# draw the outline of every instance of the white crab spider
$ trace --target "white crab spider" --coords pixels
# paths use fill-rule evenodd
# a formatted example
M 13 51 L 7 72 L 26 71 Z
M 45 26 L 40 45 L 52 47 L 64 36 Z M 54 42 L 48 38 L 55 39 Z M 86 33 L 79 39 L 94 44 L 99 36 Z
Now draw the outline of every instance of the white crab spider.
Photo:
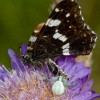
M 51 79 L 47 79 L 47 81 L 51 81 L 53 83 L 52 88 L 52 92 L 56 95 L 62 95 L 65 91 L 67 89 L 69 88 L 67 87 L 76 86 L 76 84 L 67 84 L 68 79 L 67 81 L 63 76 L 56 76 L 58 77 L 54 77 Z

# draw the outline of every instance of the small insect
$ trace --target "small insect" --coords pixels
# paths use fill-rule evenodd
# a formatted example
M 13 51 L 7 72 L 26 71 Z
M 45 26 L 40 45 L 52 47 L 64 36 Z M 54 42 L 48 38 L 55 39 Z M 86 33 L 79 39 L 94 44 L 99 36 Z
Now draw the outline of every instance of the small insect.
M 61 2 L 57 4 L 57 5 L 54 9 L 45 23 L 40 24 L 37 26 L 29 40 L 27 51 L 26 55 L 22 55 L 24 60 L 28 63 L 29 63 L 35 66 L 40 67 L 45 64 L 46 61 L 48 65 L 51 72 L 52 72 L 55 76 L 58 72 L 59 76 L 66 76 L 57 65 L 53 63 L 53 59 L 54 59 L 62 55 L 89 55 L 94 47 L 95 47 L 95 44 L 97 36 L 96 35 L 89 27 L 85 22 L 83 17 L 82 16 L 80 7 L 78 3 L 74 0 L 62 0 Z
M 62 95 L 65 91 L 66 89 L 67 91 L 68 87 L 72 87 L 78 85 L 76 84 L 68 84 L 67 80 L 62 76 L 56 76 L 58 77 L 53 77 L 55 78 L 51 80 L 53 83 L 52 88 L 52 92 L 57 95 Z

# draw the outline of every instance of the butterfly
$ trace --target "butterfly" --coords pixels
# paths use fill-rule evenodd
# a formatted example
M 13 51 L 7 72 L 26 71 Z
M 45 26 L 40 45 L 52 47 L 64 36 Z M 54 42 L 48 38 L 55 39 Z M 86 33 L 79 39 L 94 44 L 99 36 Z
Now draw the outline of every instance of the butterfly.
M 50 15 L 46 22 L 38 25 L 34 31 L 31 37 L 30 37 L 27 49 L 27 54 L 23 56 L 26 61 L 27 62 L 32 64 L 33 65 L 38 66 L 42 66 L 46 61 L 48 65 L 51 72 L 55 75 L 58 73 L 61 74 L 64 72 L 60 69 L 59 71 L 59 66 L 56 65 L 52 60 L 62 55 L 67 55 L 65 56 L 72 55 L 89 55 L 92 51 L 92 50 L 95 46 L 96 39 L 97 37 L 95 33 L 89 27 L 85 22 L 83 16 L 82 18 L 81 9 L 78 3 L 74 0 L 62 0 L 62 1 L 58 3 Z

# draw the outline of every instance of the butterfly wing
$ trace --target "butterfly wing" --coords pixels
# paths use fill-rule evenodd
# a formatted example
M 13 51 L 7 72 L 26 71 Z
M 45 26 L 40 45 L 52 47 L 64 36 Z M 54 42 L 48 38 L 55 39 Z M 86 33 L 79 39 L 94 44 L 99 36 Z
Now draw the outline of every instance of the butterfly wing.
M 96 39 L 96 34 L 85 24 L 84 19 L 82 16 L 80 7 L 76 1 L 72 0 L 62 0 L 55 8 L 52 12 L 45 24 L 44 24 L 42 28 L 39 32 L 39 34 L 37 38 L 31 46 L 32 48 L 31 53 L 35 54 L 34 55 L 34 57 L 37 57 L 38 55 L 38 59 L 43 58 L 41 59 L 50 58 L 56 57 L 60 55 L 85 55 L 90 54 L 92 50 L 95 45 Z M 30 41 L 34 40 L 35 39 L 30 39 Z
M 36 43 L 37 37 L 39 37 L 40 33 L 40 31 L 42 28 L 44 24 L 45 23 L 41 23 L 37 26 L 36 27 L 33 32 L 29 40 L 27 48 L 27 53 L 30 54 L 31 54 L 34 48 L 33 49 L 34 46 L 35 41 Z

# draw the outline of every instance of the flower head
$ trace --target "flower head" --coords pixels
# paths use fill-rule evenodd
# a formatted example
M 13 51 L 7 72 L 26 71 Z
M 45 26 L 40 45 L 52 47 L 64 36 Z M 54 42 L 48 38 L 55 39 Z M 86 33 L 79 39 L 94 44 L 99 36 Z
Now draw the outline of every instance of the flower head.
M 9 49 L 8 52 L 10 56 L 11 59 L 12 69 L 10 72 L 3 66 L 5 65 L 0 65 L 0 100 L 92 100 L 96 98 L 100 98 L 100 94 L 95 94 L 97 93 L 93 90 L 91 90 L 91 87 L 93 83 L 93 80 L 88 81 L 91 71 L 90 67 L 85 67 L 83 63 L 79 62 L 75 62 L 75 56 L 61 56 L 56 62 L 68 76 L 69 77 L 68 84 L 75 84 L 77 85 L 67 88 L 65 91 L 62 95 L 58 96 L 52 93 L 52 82 L 47 82 L 43 80 L 47 79 L 45 78 L 48 77 L 51 79 L 54 77 L 50 71 L 49 71 L 47 66 L 46 65 L 42 68 L 36 68 L 29 64 L 25 65 L 13 51 Z M 24 53 L 25 55 L 25 50 L 24 51 L 23 55 Z M 22 47 L 25 49 L 24 46 Z M 23 50 L 22 51 L 23 53 Z

